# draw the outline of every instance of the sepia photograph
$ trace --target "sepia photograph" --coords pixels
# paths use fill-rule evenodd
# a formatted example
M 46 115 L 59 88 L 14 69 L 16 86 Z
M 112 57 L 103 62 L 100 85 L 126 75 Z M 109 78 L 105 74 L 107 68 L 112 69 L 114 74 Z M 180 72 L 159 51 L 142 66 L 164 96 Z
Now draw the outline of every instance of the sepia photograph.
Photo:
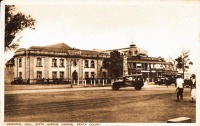
M 2 69 L 1 79 L 3 84 L 1 89 L 2 95 L 1 104 L 1 122 L 6 125 L 26 125 L 77 126 L 84 125 L 84 126 L 149 125 L 181 125 L 198 126 L 200 123 L 198 118 L 200 114 L 199 107 L 199 93 L 200 59 L 199 55 L 200 43 L 200 1 L 196 0 L 187 1 L 183 0 L 144 0 L 140 1 L 136 0 L 73 0 L 56 0 L 31 1 L 19 0 L 6 0 L 1 3 L 1 16 L 2 44 L 1 53 Z

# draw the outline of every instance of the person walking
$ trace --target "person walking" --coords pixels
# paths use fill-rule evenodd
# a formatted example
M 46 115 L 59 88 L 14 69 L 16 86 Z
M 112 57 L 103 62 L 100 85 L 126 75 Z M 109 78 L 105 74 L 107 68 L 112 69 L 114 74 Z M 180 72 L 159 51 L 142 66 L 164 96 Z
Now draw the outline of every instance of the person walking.
M 47 80 L 47 85 L 49 85 L 49 77 Z
M 194 102 L 194 98 L 196 98 L 196 75 L 192 74 L 191 79 L 191 87 L 190 85 L 191 93 L 191 101 L 189 102 Z
M 184 82 L 183 78 L 181 78 L 181 75 L 178 75 L 178 79 L 177 77 L 176 82 L 177 88 L 176 86 L 177 96 L 177 103 L 180 99 L 180 101 L 183 101 L 183 92 L 184 84 L 183 86 Z
M 28 77 L 27 84 L 30 85 L 30 79 Z
M 167 76 L 165 79 L 166 86 L 168 87 L 169 83 L 169 78 Z

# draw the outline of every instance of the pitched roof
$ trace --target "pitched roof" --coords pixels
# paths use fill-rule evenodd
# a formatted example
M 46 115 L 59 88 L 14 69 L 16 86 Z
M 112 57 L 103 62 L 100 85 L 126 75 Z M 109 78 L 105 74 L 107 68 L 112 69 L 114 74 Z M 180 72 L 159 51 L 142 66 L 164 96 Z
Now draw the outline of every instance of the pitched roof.
M 5 63 L 7 64 L 5 65 L 13 65 L 14 63 L 14 58 L 13 57 Z
M 43 51 L 41 50 L 48 51 L 55 51 L 62 52 L 67 50 L 72 49 L 71 47 L 64 43 L 57 43 L 59 44 L 55 44 L 46 46 L 32 46 L 29 48 L 27 49 L 30 50 L 38 50 Z
M 95 55 L 99 53 L 97 51 L 85 50 L 81 50 L 81 54 L 84 55 Z

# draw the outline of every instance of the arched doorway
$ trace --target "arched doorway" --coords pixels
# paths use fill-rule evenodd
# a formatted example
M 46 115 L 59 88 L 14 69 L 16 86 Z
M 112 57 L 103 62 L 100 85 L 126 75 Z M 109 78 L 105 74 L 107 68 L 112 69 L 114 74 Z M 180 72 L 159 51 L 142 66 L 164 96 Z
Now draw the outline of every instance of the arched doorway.
M 76 70 L 72 73 L 72 77 L 73 83 L 75 81 L 76 84 L 78 79 L 78 74 Z

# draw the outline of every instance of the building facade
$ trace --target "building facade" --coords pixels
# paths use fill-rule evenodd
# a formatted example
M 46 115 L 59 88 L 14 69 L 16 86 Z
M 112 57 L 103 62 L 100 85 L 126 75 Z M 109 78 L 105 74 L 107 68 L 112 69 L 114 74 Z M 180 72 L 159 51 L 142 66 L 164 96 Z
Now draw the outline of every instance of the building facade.
M 175 66 L 174 61 L 168 61 L 161 57 L 148 57 L 148 53 L 147 51 L 137 47 L 136 46 L 133 42 L 128 48 L 123 48 L 111 50 L 104 51 L 107 53 L 109 53 L 115 50 L 119 51 L 123 57 L 124 58 L 123 65 L 123 75 L 140 74 L 143 76 L 144 80 L 153 81 L 158 77 L 163 77 L 167 75 L 173 75 L 177 74 L 177 72 Z
M 69 47 L 69 46 L 63 43 L 53 45 L 49 46 L 37 47 L 39 46 L 33 46 L 27 49 L 20 49 L 15 52 L 14 59 L 14 78 L 30 79 L 30 83 L 34 83 L 38 80 L 45 79 L 64 79 L 70 81 L 76 82 L 76 83 L 85 79 L 86 78 L 98 78 L 103 76 L 107 77 L 106 76 L 107 71 L 104 69 L 102 69 L 102 63 L 103 59 L 108 57 L 110 56 L 105 53 L 103 53 L 95 51 L 81 50 Z
M 20 49 L 16 51 L 13 60 L 14 78 L 20 78 L 25 80 L 30 79 L 30 83 L 37 83 L 38 80 L 45 79 L 62 79 L 67 80 L 70 82 L 78 83 L 88 78 L 109 78 L 108 71 L 102 67 L 103 60 L 106 58 L 110 58 L 110 52 L 115 50 L 119 51 L 123 59 L 123 75 L 138 74 L 143 74 L 144 79 L 148 79 L 152 78 L 152 82 L 154 77 L 159 76 L 164 76 L 164 74 L 170 74 L 174 71 L 173 67 L 174 67 L 172 63 L 166 62 L 163 58 L 159 57 L 158 58 L 152 57 L 148 57 L 148 52 L 142 49 L 137 48 L 135 44 L 131 44 L 130 47 L 118 49 L 102 51 L 88 50 L 82 50 L 70 47 L 64 43 L 58 43 L 58 44 L 47 46 L 33 46 L 27 49 Z

